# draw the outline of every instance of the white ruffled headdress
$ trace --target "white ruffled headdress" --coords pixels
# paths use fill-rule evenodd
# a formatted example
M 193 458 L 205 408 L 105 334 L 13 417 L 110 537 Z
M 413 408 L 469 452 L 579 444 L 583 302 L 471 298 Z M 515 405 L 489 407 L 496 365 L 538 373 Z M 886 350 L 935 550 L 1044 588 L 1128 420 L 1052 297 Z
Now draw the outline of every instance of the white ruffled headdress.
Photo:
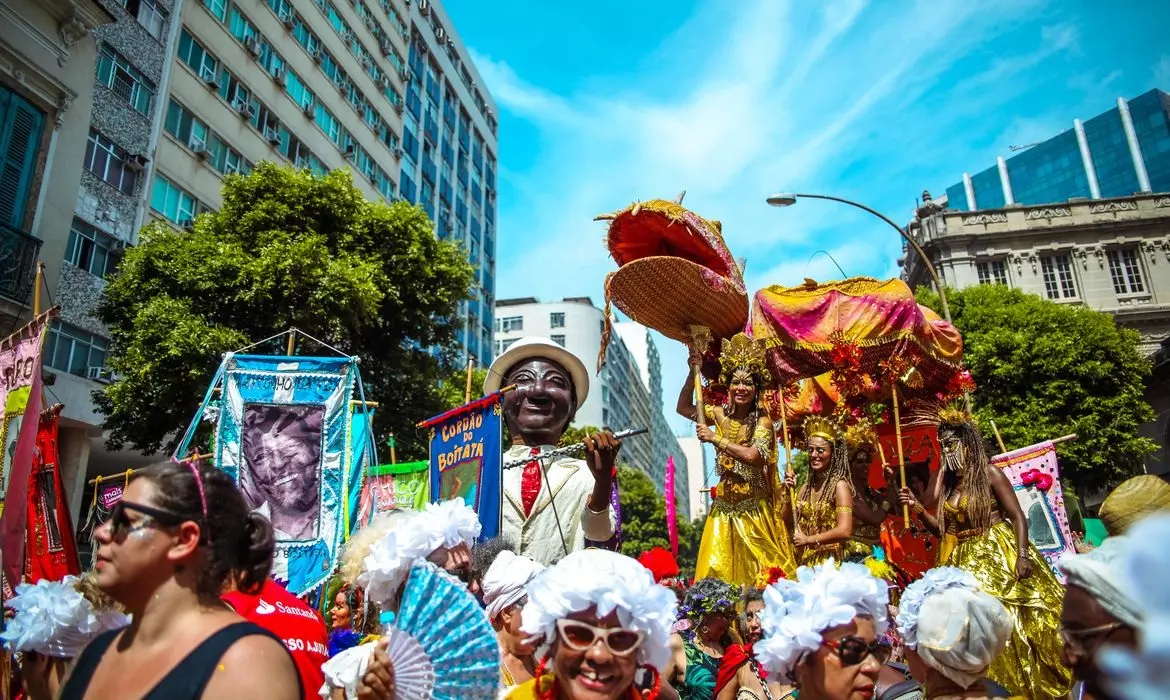
M 7 606 L 15 611 L 15 616 L 9 620 L 0 636 L 10 652 L 34 652 L 48 656 L 63 658 L 75 658 L 91 640 L 106 631 L 126 626 L 130 620 L 128 616 L 115 610 L 96 610 L 75 586 L 78 578 L 69 576 L 61 581 L 40 580 L 35 584 L 22 583 L 17 586 L 14 597 L 7 601 Z
M 502 550 L 485 573 L 482 581 L 483 597 L 488 618 L 493 620 L 504 610 L 520 601 L 526 594 L 528 583 L 546 569 L 543 565 L 528 557 L 518 555 L 508 550 Z
M 465 504 L 462 497 L 435 504 L 428 504 L 425 510 L 410 515 L 407 519 L 374 543 L 362 563 L 362 569 L 356 583 L 366 591 L 367 599 L 384 606 L 395 598 L 399 587 L 405 579 L 414 562 L 427 557 L 440 548 L 451 548 L 461 544 L 471 545 L 483 529 L 475 512 Z
M 879 637 L 885 634 L 887 627 L 888 584 L 874 576 L 864 564 L 842 563 L 839 567 L 832 558 L 825 562 L 812 568 L 799 567 L 795 581 L 783 579 L 765 589 L 763 594 L 765 606 L 760 616 L 765 637 L 754 645 L 756 656 L 769 672 L 784 678 L 791 678 L 793 670 L 806 653 L 814 652 L 822 645 L 822 634 L 825 630 L 851 622 L 856 616 L 870 616 L 873 620 Z
M 1108 675 L 1107 686 L 1116 696 L 1137 700 L 1163 700 L 1170 696 L 1170 586 L 1165 585 L 1170 576 L 1170 551 L 1166 544 L 1170 539 L 1170 515 L 1156 514 L 1141 520 L 1126 531 L 1126 550 L 1120 560 L 1121 578 L 1128 581 L 1132 596 L 1143 613 L 1139 630 L 1139 649 L 1134 651 L 1103 645 L 1098 657 L 1099 662 Z
M 975 578 L 967 571 L 952 567 L 939 567 L 926 572 L 922 578 L 908 586 L 902 597 L 896 624 L 905 645 L 915 650 L 925 663 L 965 689 L 981 680 L 991 663 L 1001 652 L 1009 639 L 1014 623 L 1007 609 L 995 598 L 983 592 Z
M 547 643 L 556 637 L 556 621 L 595 606 L 597 617 L 604 617 L 616 611 L 619 622 L 624 628 L 642 632 L 646 635 L 638 654 L 639 663 L 648 663 L 661 670 L 668 665 L 670 658 L 669 640 L 672 626 L 676 618 L 677 599 L 670 589 L 655 583 L 652 574 L 634 559 L 606 550 L 588 549 L 571 553 L 531 581 L 527 586 L 529 601 L 522 612 L 522 631 L 531 636 L 541 638 Z

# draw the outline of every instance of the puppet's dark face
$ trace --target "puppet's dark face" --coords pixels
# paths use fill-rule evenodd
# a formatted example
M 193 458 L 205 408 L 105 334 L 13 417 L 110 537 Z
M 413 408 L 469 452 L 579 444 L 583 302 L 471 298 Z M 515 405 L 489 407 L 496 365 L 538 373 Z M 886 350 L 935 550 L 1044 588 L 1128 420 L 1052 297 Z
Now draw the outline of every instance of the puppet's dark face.
M 504 395 L 503 402 L 504 417 L 512 434 L 521 436 L 527 445 L 556 445 L 568 425 L 576 408 L 572 381 L 568 373 L 560 364 L 544 358 L 534 358 L 517 364 L 509 371 L 505 383 L 509 385 L 515 385 L 516 389 Z

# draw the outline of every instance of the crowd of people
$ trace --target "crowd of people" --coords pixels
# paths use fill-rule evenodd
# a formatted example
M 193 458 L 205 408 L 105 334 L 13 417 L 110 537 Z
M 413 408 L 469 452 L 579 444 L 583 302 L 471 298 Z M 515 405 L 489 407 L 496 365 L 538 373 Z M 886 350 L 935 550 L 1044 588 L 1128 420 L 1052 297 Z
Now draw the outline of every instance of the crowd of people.
M 501 536 L 484 542 L 476 513 L 459 499 L 429 504 L 424 510 L 384 512 L 354 532 L 323 598 L 326 616 L 273 580 L 274 530 L 267 516 L 249 509 L 239 487 L 222 471 L 201 463 L 165 462 L 134 473 L 107 521 L 95 531 L 95 568 L 79 579 L 18 585 L 2 637 L 18 661 L 22 691 L 29 700 L 124 698 L 398 699 L 408 697 L 390 644 L 414 566 L 432 566 L 476 600 L 498 643 L 498 681 L 485 696 L 517 699 L 850 700 L 932 698 L 1064 698 L 1074 691 L 1088 700 L 1170 697 L 1170 646 L 1164 632 L 1170 601 L 1162 583 L 1170 572 L 1170 500 L 1162 487 L 1122 485 L 1102 509 L 1112 534 L 1100 547 L 1061 560 L 1064 584 L 1028 540 L 1025 519 L 1006 479 L 991 463 L 971 416 L 947 409 L 934 415 L 942 467 L 919 488 L 899 488 L 889 471 L 884 492 L 869 488 L 866 468 L 878 447 L 871 425 L 841 426 L 817 416 L 800 426 L 810 470 L 803 484 L 777 469 L 777 432 L 759 400 L 768 378 L 758 349 L 739 337 L 726 344 L 721 358 L 727 401 L 700 408 L 682 391 L 679 412 L 702 421 L 697 434 L 716 448 L 719 476 L 693 579 L 588 543 L 610 538 L 617 522 L 608 500 L 619 442 L 606 432 L 586 439 L 584 460 L 559 456 L 547 465 L 540 452 L 558 443 L 589 386 L 581 361 L 555 344 L 533 340 L 515 345 L 492 365 L 493 376 L 516 386 L 502 406 L 516 454 L 533 457 L 529 465 L 505 474 Z M 879 527 L 888 514 L 904 505 L 938 539 L 933 567 L 911 576 L 883 560 Z

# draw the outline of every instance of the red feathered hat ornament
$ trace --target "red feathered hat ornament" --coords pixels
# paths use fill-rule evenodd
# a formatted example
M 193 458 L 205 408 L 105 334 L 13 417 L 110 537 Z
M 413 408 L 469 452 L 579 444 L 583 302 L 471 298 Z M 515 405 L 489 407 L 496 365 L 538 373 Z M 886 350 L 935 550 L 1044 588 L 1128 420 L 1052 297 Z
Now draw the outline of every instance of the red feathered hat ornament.
M 678 563 L 671 552 L 661 547 L 655 547 L 639 555 L 638 562 L 651 572 L 656 583 L 668 578 L 676 577 L 680 571 Z

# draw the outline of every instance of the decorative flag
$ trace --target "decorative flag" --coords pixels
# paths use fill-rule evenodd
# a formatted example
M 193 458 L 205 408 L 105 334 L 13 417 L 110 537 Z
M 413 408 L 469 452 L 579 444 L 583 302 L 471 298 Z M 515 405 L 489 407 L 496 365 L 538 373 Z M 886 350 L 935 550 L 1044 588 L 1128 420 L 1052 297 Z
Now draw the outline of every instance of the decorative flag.
M 1029 538 L 1048 562 L 1060 581 L 1064 582 L 1064 577 L 1056 566 L 1057 561 L 1064 553 L 1075 553 L 1074 541 L 1069 526 L 1059 474 L 1059 469 L 1055 446 L 1050 442 L 1047 441 L 993 457 L 991 463 L 1000 468 L 1012 484 L 1026 519 Z
M 57 315 L 59 308 L 55 307 L 38 316 L 17 332 L 0 341 L 0 406 L 4 407 L 0 420 L 0 444 L 3 448 L 2 480 L 3 510 L 0 516 L 0 555 L 6 583 L 13 586 L 20 581 L 25 560 L 24 553 L 28 507 L 26 496 L 33 466 L 42 400 L 41 353 L 48 322 Z
M 376 463 L 375 447 L 372 433 L 374 410 L 368 407 L 362 408 L 359 402 L 351 413 L 350 420 L 351 425 L 348 458 L 345 463 L 350 466 L 346 479 L 350 486 L 347 492 L 347 507 L 344 513 L 343 538 L 347 539 L 358 525 L 365 522 L 359 518 L 359 510 L 364 490 L 361 486 L 364 482 L 364 477 L 369 466 Z
M 28 486 L 28 511 L 26 535 L 26 579 L 31 584 L 43 579 L 57 581 L 68 575 L 80 575 L 80 568 L 70 514 L 60 473 L 58 455 L 58 428 L 62 406 L 58 404 L 42 413 L 37 438 L 37 450 Z
M 251 509 L 270 518 L 275 531 L 276 549 L 272 575 L 297 597 L 309 594 L 326 581 L 336 564 L 349 513 L 350 492 L 360 490 L 361 483 L 352 483 L 351 440 L 354 424 L 350 403 L 357 374 L 356 357 L 259 356 L 227 354 L 175 456 L 185 455 L 201 418 L 215 421 L 214 464 L 237 481 Z M 215 389 L 223 383 L 218 408 L 211 401 Z
M 674 492 L 676 473 L 676 466 L 672 455 L 667 460 L 664 490 L 665 510 L 669 540 L 672 555 L 677 559 L 679 546 L 678 537 L 677 506 Z
M 618 469 L 615 467 L 612 473 L 612 485 L 610 501 L 610 505 L 615 515 L 615 526 L 614 535 L 606 541 L 600 542 L 585 538 L 585 544 L 587 548 L 599 548 L 620 553 L 622 541 L 622 523 Z
M 397 464 L 372 466 L 367 470 L 359 508 L 358 523 L 368 523 L 376 514 L 391 510 L 422 510 L 429 500 L 428 481 L 429 461 L 424 460 Z
M 459 497 L 475 510 L 482 525 L 481 541 L 497 536 L 501 528 L 502 482 L 502 392 L 494 393 L 420 423 L 420 427 L 430 428 L 430 502 L 440 502 Z

